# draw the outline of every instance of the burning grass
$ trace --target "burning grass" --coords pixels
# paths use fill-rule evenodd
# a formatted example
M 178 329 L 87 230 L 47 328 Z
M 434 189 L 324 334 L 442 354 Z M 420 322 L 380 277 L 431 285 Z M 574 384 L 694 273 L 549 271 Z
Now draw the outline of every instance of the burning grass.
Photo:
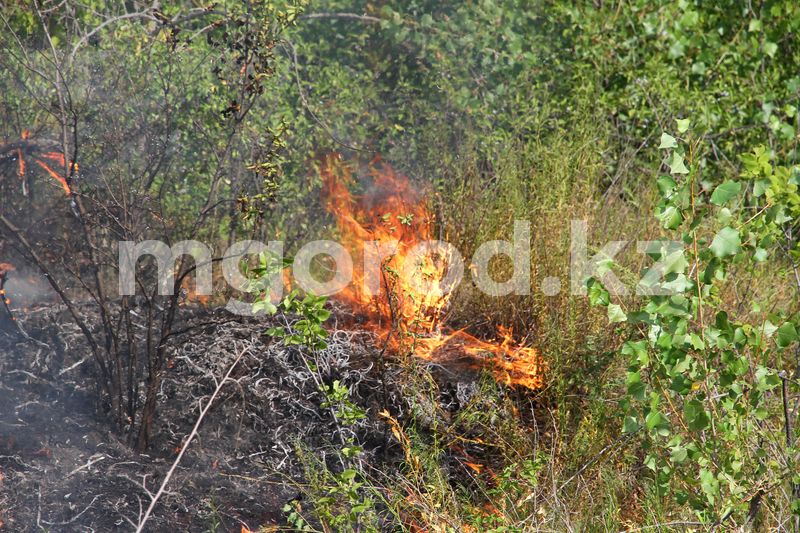
M 181 308 L 180 333 L 169 341 L 169 364 L 161 391 L 160 427 L 148 455 L 134 453 L 110 429 L 91 386 L 92 365 L 79 330 L 58 306 L 32 308 L 20 313 L 20 322 L 40 342 L 0 333 L 0 464 L 5 480 L 0 490 L 6 524 L 14 531 L 89 529 L 108 531 L 128 527 L 137 517 L 177 452 L 217 379 L 243 346 L 249 350 L 206 419 L 149 524 L 152 531 L 207 530 L 215 523 L 222 532 L 285 523 L 282 509 L 287 502 L 301 502 L 306 518 L 314 523 L 315 494 L 326 489 L 311 482 L 339 469 L 339 431 L 349 431 L 363 448 L 362 466 L 377 500 L 381 523 L 391 528 L 393 513 L 402 513 L 410 525 L 433 501 L 419 486 L 435 473 L 439 491 L 452 491 L 450 484 L 470 484 L 504 466 L 505 452 L 498 454 L 498 446 L 516 446 L 519 454 L 529 437 L 513 411 L 508 390 L 487 375 L 483 381 L 470 369 L 438 365 L 418 358 L 387 368 L 380 365 L 373 334 L 332 329 L 327 349 L 313 354 L 272 341 L 262 333 L 270 325 L 289 327 L 298 318 L 279 314 L 269 320 L 239 317 L 189 304 Z M 327 382 L 338 380 L 350 389 L 350 398 L 370 415 L 352 427 L 340 428 L 324 406 L 326 398 L 311 376 L 311 368 Z M 353 321 L 344 308 L 337 308 L 335 314 L 343 323 Z M 428 434 L 442 440 L 442 448 L 428 446 Z M 510 429 L 501 430 L 486 417 L 502 419 Z M 93 323 L 97 318 L 89 307 L 81 309 Z
M 426 245 L 436 241 L 434 219 L 421 193 L 405 176 L 398 174 L 387 164 L 375 161 L 368 166 L 371 182 L 363 195 L 355 196 L 352 192 L 355 180 L 351 168 L 334 155 L 326 158 L 322 164 L 323 196 L 327 209 L 335 218 L 342 243 L 354 259 L 353 282 L 334 297 L 366 316 L 368 328 L 377 333 L 387 347 L 396 353 L 409 352 L 420 358 L 435 362 L 460 360 L 477 368 L 487 368 L 502 382 L 510 386 L 537 389 L 542 387 L 545 363 L 535 348 L 515 342 L 512 328 L 497 327 L 497 340 L 481 340 L 463 330 L 454 330 L 445 323 L 454 288 L 452 255 L 445 246 L 439 246 L 432 254 Z

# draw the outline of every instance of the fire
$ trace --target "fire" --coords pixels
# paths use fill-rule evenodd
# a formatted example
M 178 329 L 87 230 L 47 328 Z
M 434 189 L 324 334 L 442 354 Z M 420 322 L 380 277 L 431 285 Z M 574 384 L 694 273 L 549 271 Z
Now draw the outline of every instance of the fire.
M 509 385 L 533 389 L 541 388 L 544 365 L 538 352 L 534 348 L 515 344 L 511 328 L 498 327 L 496 340 L 481 340 L 461 330 L 453 330 L 442 323 L 452 294 L 452 287 L 448 278 L 450 254 L 447 247 L 439 247 L 435 253 L 426 253 L 425 242 L 435 241 L 433 219 L 418 189 L 386 164 L 370 164 L 372 185 L 363 196 L 357 198 L 350 192 L 354 181 L 350 168 L 341 162 L 339 156 L 329 156 L 322 164 L 323 197 L 327 209 L 335 218 L 342 242 L 353 258 L 353 282 L 334 296 L 367 317 L 368 325 L 396 352 L 411 351 L 417 356 L 431 361 L 466 360 L 470 365 L 489 369 L 497 379 Z
M 6 296 L 5 285 L 8 278 L 8 274 L 16 270 L 13 264 L 4 262 L 0 262 L 0 303 L 11 321 L 16 321 L 10 307 L 12 301 Z
M 66 167 L 66 159 L 63 153 L 55 151 L 41 151 L 40 147 L 30 139 L 31 136 L 29 130 L 23 130 L 20 141 L 14 144 L 18 147 L 9 150 L 5 150 L 0 146 L 0 154 L 7 152 L 11 152 L 16 157 L 17 163 L 17 173 L 20 179 L 24 180 L 28 167 L 26 158 L 30 159 L 46 172 L 49 176 L 59 183 L 67 196 L 71 194 L 71 189 L 65 177 L 51 167 L 52 163 L 63 169 Z M 70 161 L 71 170 L 78 171 L 78 165 L 75 161 Z
M 203 307 L 207 307 L 211 300 L 211 296 L 207 295 L 197 294 L 196 285 L 194 279 L 190 277 L 185 277 L 181 284 L 181 294 L 184 303 L 196 303 Z

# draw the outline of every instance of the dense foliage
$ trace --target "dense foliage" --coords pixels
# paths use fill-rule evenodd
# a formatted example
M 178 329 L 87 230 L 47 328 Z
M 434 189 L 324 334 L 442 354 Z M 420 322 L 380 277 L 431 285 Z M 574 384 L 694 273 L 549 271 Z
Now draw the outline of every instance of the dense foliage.
M 292 528 L 371 531 L 392 522 L 399 530 L 504 531 L 634 528 L 669 523 L 700 526 L 800 527 L 797 430 L 800 387 L 800 278 L 798 133 L 800 129 L 800 4 L 790 0 L 755 2 L 510 0 L 369 2 L 359 1 L 139 2 L 40 3 L 17 0 L 1 4 L 0 137 L 11 143 L 29 129 L 35 138 L 53 139 L 82 169 L 71 173 L 69 199 L 37 182 L 34 196 L 22 198 L 13 168 L 0 159 L 0 215 L 20 219 L 33 212 L 57 221 L 58 232 L 27 228 L 30 242 L 77 260 L 75 265 L 42 253 L 40 263 L 71 280 L 106 309 L 103 332 L 93 334 L 101 393 L 116 424 L 144 449 L 152 425 L 163 355 L 154 347 L 126 346 L 125 318 L 131 307 L 107 298 L 115 240 L 203 238 L 222 248 L 237 237 L 285 238 L 289 248 L 334 231 L 319 202 L 318 161 L 333 151 L 355 164 L 385 159 L 426 190 L 441 233 L 468 255 L 483 241 L 510 237 L 513 219 L 530 220 L 533 226 L 532 294 L 493 299 L 464 284 L 449 311 L 454 322 L 486 336 L 501 322 L 538 346 L 551 366 L 545 389 L 527 396 L 488 380 L 456 416 L 434 406 L 442 393 L 425 369 L 406 363 L 408 419 L 393 413 L 367 413 L 350 401 L 345 385 L 318 382 L 339 425 L 337 461 L 325 461 L 306 449 L 308 477 L 327 488 L 308 491 L 309 508 L 293 502 L 285 509 Z M 587 220 L 594 252 L 613 239 L 673 240 L 645 252 L 660 268 L 655 277 L 641 277 L 642 256 L 632 249 L 599 264 L 586 286 L 588 296 L 569 294 L 570 219 Z M 256 308 L 298 315 L 299 322 L 268 334 L 307 351 L 309 368 L 325 345 L 326 300 L 294 294 L 277 307 L 262 299 Z M 355 426 L 366 416 L 382 416 L 406 457 L 397 471 L 381 476 L 362 470 Z M 442 458 L 468 444 L 483 451 L 481 463 L 459 478 L 446 469 Z M 613 272 L 639 294 L 616 297 L 602 281 Z M 545 277 L 559 278 L 563 291 L 547 297 L 539 288 Z M 254 271 L 280 268 L 263 259 Z M 162 323 L 156 336 L 170 336 L 170 326 Z M 493 266 L 501 278 L 510 268 L 503 263 Z

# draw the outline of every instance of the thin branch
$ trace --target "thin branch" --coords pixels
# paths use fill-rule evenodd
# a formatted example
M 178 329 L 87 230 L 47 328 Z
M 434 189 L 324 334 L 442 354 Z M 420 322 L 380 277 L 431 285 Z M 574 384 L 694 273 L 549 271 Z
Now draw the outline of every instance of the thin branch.
M 702 522 L 688 521 L 674 521 L 672 522 L 668 522 L 655 524 L 626 530 L 619 532 L 622 533 L 631 533 L 649 530 L 652 529 L 659 529 L 669 527 L 681 526 L 686 527 L 693 527 L 706 525 Z
M 244 355 L 249 352 L 249 348 L 243 348 L 229 368 L 223 379 L 219 381 L 215 390 L 199 415 L 191 432 L 187 438 L 174 462 L 165 477 L 158 491 L 151 498 L 150 504 L 139 523 L 135 533 L 141 533 L 159 499 L 165 491 L 167 486 L 190 444 L 197 435 L 200 426 L 211 406 L 225 384 L 226 384 L 235 368 Z
M 60 522 L 50 522 L 46 520 L 41 520 L 41 522 L 47 525 L 54 526 L 62 526 L 71 524 L 77 520 L 90 509 L 101 495 L 95 495 L 91 502 L 81 511 L 70 519 L 66 521 Z
M 317 123 L 328 135 L 334 142 L 348 149 L 361 152 L 374 153 L 374 150 L 370 150 L 353 146 L 339 139 L 325 123 L 314 113 L 309 104 L 302 86 L 299 74 L 298 60 L 296 50 L 294 46 L 290 41 L 286 41 L 290 49 L 294 67 L 295 80 L 299 93 L 300 98 L 304 108 Z
M 338 19 L 346 19 L 355 20 L 372 23 L 380 23 L 385 19 L 367 15 L 361 15 L 353 13 L 337 12 L 324 12 L 320 13 L 312 13 L 299 16 L 298 19 L 329 19 L 333 18 Z
M 89 32 L 84 35 L 74 46 L 70 54 L 68 66 L 73 64 L 77 51 L 94 35 L 107 26 L 126 19 L 148 19 L 157 22 L 159 22 L 158 18 L 149 13 L 143 12 L 138 12 L 136 13 L 128 13 L 109 19 L 105 21 Z

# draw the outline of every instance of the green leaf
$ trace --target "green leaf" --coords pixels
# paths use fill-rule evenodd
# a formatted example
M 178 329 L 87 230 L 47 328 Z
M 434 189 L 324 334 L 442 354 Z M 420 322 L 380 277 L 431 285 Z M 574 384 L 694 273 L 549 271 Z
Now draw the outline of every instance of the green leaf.
M 272 337 L 282 337 L 285 333 L 283 328 L 281 327 L 271 327 L 271 328 L 266 329 L 265 334 Z
M 635 356 L 638 362 L 642 366 L 646 366 L 649 364 L 650 360 L 648 353 L 647 345 L 646 341 L 643 340 L 639 341 L 626 341 L 620 352 L 624 355 Z
M 741 248 L 741 239 L 738 231 L 730 227 L 724 227 L 715 236 L 711 244 L 710 249 L 715 257 L 722 258 L 737 254 Z
M 605 306 L 609 305 L 610 300 L 608 291 L 606 291 L 601 282 L 592 277 L 587 280 L 588 293 L 589 301 L 592 306 L 600 305 Z
M 643 462 L 644 466 L 655 472 L 657 469 L 657 460 L 655 456 L 651 454 L 648 454 L 645 458 Z
M 678 146 L 676 139 L 670 135 L 666 133 L 661 134 L 659 149 L 667 149 L 674 148 Z
M 733 217 L 733 215 L 729 208 L 724 207 L 719 210 L 716 217 L 717 221 L 724 225 L 728 225 Z
M 679 209 L 672 205 L 669 205 L 661 211 L 656 213 L 656 217 L 660 220 L 663 228 L 668 229 L 677 229 L 683 221 L 683 215 Z
M 646 423 L 646 427 L 650 430 L 655 430 L 660 435 L 664 435 L 668 434 L 669 424 L 665 416 L 656 410 L 651 410 L 647 416 L 645 421 Z
M 713 505 L 719 494 L 719 482 L 716 478 L 713 473 L 703 467 L 700 471 L 699 475 L 701 488 L 705 494 L 709 503 Z
M 700 336 L 693 332 L 690 336 L 690 340 L 692 347 L 698 350 L 702 350 L 705 348 L 705 344 Z
M 268 314 L 274 314 L 277 312 L 277 308 L 268 298 L 263 298 L 255 302 L 252 306 L 252 312 L 255 313 L 262 311 Z
M 626 380 L 627 388 L 627 394 L 637 400 L 644 400 L 646 389 L 645 385 L 641 381 L 640 372 L 636 371 L 637 372 L 628 372 Z
M 778 47 L 776 43 L 768 41 L 767 40 L 764 44 L 764 50 L 767 55 L 771 57 L 774 57 L 777 51 Z
M 785 322 L 777 331 L 776 344 L 782 348 L 786 348 L 798 339 L 798 333 L 794 324 L 790 322 Z
M 682 446 L 678 445 L 671 449 L 671 454 L 670 458 L 673 463 L 678 464 L 685 462 L 688 457 L 688 453 L 686 448 Z
M 703 276 L 703 281 L 706 285 L 712 283 L 716 274 L 717 270 L 720 266 L 720 261 L 716 258 L 712 258 L 709 262 L 704 271 Z
M 688 174 L 689 172 L 688 168 L 685 165 L 683 156 L 677 152 L 673 152 L 669 165 L 671 174 Z
M 670 47 L 668 51 L 668 56 L 672 59 L 676 59 L 683 56 L 685 52 L 685 48 L 683 44 L 679 41 L 675 41 Z
M 690 125 L 690 119 L 686 118 L 687 119 L 676 119 L 677 127 L 677 131 L 682 134 L 686 132 L 688 129 Z
M 685 257 L 683 249 L 673 252 L 663 259 L 663 274 L 665 275 L 673 273 L 684 273 L 688 267 L 688 263 Z
M 739 194 L 741 190 L 741 185 L 739 182 L 728 180 L 718 186 L 711 195 L 711 202 L 716 205 L 720 206 L 725 204 Z
M 627 321 L 627 316 L 618 304 L 608 304 L 608 319 L 610 323 L 618 323 Z
M 705 63 L 701 61 L 699 61 L 692 64 L 691 71 L 693 74 L 702 75 L 705 73 L 707 68 Z
M 761 179 L 754 182 L 753 188 L 753 192 L 754 196 L 759 197 L 765 194 L 765 192 L 770 188 L 771 182 L 765 179 Z
M 778 327 L 773 324 L 770 320 L 764 321 L 763 328 L 764 335 L 766 338 L 770 338 L 778 329 Z
M 611 271 L 614 265 L 614 261 L 611 259 L 605 258 L 607 259 L 602 259 L 598 261 L 595 266 L 595 272 L 598 276 L 602 277 L 606 275 L 607 273 Z
M 638 422 L 635 417 L 629 416 L 624 417 L 623 429 L 623 433 L 632 433 L 637 432 L 640 426 Z
M 670 176 L 660 176 L 657 180 L 657 186 L 661 195 L 667 198 L 669 198 L 677 186 L 677 184 L 674 179 Z
M 776 387 L 781 383 L 781 379 L 776 372 L 761 365 L 758 365 L 755 372 L 755 385 L 757 390 L 762 392 L 770 390 Z
M 710 420 L 701 402 L 697 400 L 690 400 L 684 404 L 684 415 L 688 428 L 693 431 L 701 431 L 708 427 Z

